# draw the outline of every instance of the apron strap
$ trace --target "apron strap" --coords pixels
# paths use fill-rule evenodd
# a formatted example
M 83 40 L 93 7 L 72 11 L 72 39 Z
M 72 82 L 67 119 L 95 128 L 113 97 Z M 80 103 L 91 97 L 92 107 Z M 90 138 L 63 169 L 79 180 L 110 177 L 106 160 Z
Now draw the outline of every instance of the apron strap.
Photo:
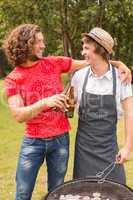
M 85 78 L 83 86 L 82 95 L 82 105 L 84 109 L 86 104 L 85 102 L 85 98 L 86 100 L 85 95 L 85 91 L 88 79 L 89 74 L 90 72 L 90 68 L 88 68 Z
M 87 71 L 84 82 L 83 87 L 83 92 L 85 92 L 86 85 L 88 80 L 88 76 L 90 72 L 90 67 Z
M 113 95 L 116 96 L 116 73 L 115 68 L 116 67 L 112 66 L 112 70 L 113 84 Z
M 86 104 L 85 101 L 85 91 L 88 79 L 88 78 L 90 71 L 90 67 L 87 71 L 84 82 L 83 86 L 82 95 L 82 105 L 84 109 Z M 112 71 L 113 85 L 113 95 L 116 96 L 116 73 L 115 68 L 112 64 Z

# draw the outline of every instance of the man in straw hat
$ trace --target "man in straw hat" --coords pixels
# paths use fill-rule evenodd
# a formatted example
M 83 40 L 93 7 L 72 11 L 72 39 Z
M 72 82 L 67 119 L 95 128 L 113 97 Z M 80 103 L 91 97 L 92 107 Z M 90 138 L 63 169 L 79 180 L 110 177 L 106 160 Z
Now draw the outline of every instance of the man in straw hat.
M 89 176 L 95 176 L 99 172 L 103 170 L 111 164 L 116 163 L 115 169 L 110 173 L 109 178 L 117 182 L 124 184 L 126 181 L 123 163 L 130 158 L 133 145 L 133 100 L 132 93 L 131 84 L 124 85 L 119 78 L 118 74 L 118 70 L 113 67 L 109 62 L 110 55 L 113 51 L 114 41 L 110 34 L 104 30 L 100 28 L 94 28 L 88 33 L 82 34 L 82 40 L 83 46 L 82 54 L 90 65 L 85 68 L 80 70 L 76 72 L 72 80 L 72 84 L 75 89 L 75 97 L 79 104 L 79 117 L 75 149 L 74 176 L 74 178 L 83 178 Z M 123 106 L 125 119 L 126 137 L 124 146 L 119 152 L 118 148 L 116 132 L 117 130 L 117 123 L 120 116 L 122 112 L 121 105 Z

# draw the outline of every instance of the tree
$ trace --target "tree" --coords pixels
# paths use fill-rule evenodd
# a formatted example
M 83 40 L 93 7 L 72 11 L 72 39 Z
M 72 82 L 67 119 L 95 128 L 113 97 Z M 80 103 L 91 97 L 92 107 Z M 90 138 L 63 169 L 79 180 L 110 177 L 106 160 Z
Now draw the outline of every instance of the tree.
M 81 57 L 80 53 L 81 47 L 81 33 L 89 31 L 92 27 L 99 26 L 110 32 L 115 39 L 116 43 L 114 57 L 123 61 L 130 66 L 132 65 L 133 61 L 132 53 L 133 45 L 132 35 L 133 33 L 133 0 L 114 0 L 116 1 L 108 0 L 43 0 L 19 0 L 21 1 L 13 0 L 1 0 L 0 3 L 0 46 L 2 46 L 2 42 L 6 34 L 15 27 L 23 23 L 36 23 L 41 27 L 46 39 L 46 44 L 47 48 L 45 54 L 46 55 L 50 54 L 71 56 L 77 58 Z

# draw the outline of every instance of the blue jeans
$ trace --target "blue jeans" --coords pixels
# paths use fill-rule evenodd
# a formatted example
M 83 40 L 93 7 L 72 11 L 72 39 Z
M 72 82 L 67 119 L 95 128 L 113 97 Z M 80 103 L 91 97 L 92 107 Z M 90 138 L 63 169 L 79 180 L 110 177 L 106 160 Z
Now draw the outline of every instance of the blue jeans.
M 24 137 L 21 148 L 18 164 L 16 178 L 17 187 L 16 190 L 16 200 L 31 200 L 31 198 L 35 183 L 38 172 L 40 167 L 43 163 L 45 158 L 46 158 L 47 169 L 48 175 L 48 191 L 52 191 L 55 187 L 63 183 L 64 179 L 67 169 L 69 154 L 69 135 L 70 134 L 66 133 L 61 136 L 49 139 L 41 139 Z

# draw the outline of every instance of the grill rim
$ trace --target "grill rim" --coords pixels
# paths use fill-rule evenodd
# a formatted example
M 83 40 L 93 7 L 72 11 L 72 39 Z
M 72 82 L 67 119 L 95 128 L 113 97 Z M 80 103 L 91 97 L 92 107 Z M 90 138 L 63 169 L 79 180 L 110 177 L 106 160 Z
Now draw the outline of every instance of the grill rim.
M 57 186 L 53 191 L 47 193 L 44 198 L 43 200 L 50 200 L 48 199 L 49 197 L 49 196 L 55 193 L 59 190 L 65 186 L 72 184 L 86 182 L 94 182 L 98 184 L 102 184 L 103 183 L 99 183 L 97 182 L 101 179 L 93 176 L 91 176 L 89 177 L 76 179 L 70 180 L 61 185 Z M 124 187 L 124 188 L 129 190 L 129 193 L 130 191 L 133 195 L 133 189 L 130 187 L 124 184 L 121 184 L 115 181 L 113 181 L 108 178 L 103 182 L 106 183 L 113 184 L 115 187 L 115 185 L 120 187 Z

